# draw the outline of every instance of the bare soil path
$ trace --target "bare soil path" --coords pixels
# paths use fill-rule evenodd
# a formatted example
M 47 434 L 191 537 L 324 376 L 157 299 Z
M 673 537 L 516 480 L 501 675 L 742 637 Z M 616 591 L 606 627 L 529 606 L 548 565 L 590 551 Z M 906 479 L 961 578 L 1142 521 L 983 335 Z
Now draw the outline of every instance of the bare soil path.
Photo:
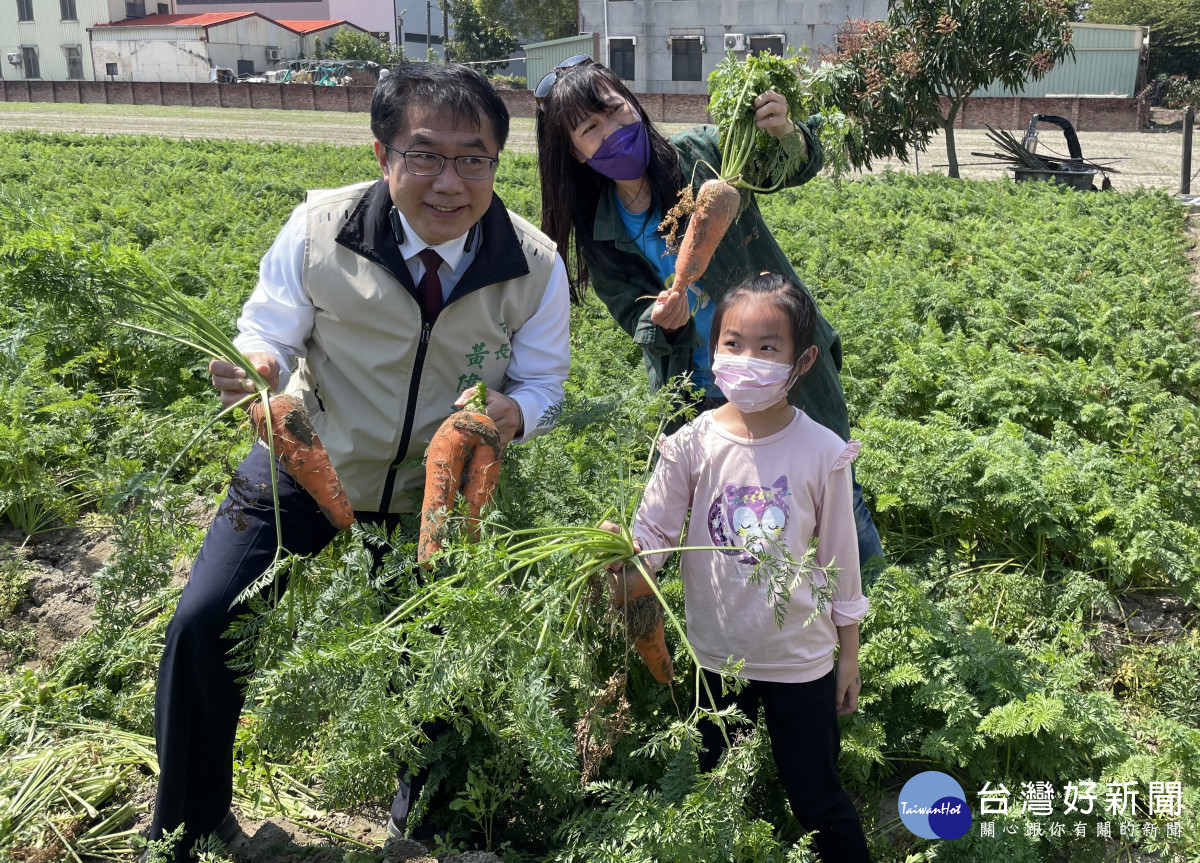
M 31 129 L 92 134 L 147 134 L 179 139 L 206 138 L 361 146 L 373 142 L 365 113 L 80 104 L 29 103 L 0 103 L 0 130 Z M 1177 131 L 1130 133 L 1079 132 L 1084 158 L 1099 161 L 1110 160 L 1119 173 L 1111 176 L 1114 189 L 1128 192 L 1140 187 L 1158 187 L 1173 193 L 1180 190 L 1181 132 Z M 987 161 L 971 155 L 973 151 L 990 152 L 996 149 L 981 130 L 957 130 L 956 143 L 963 176 L 976 179 L 996 179 L 1011 175 L 996 164 L 970 164 Z M 894 159 L 876 162 L 871 174 L 890 169 L 946 174 L 945 141 L 938 136 L 906 166 Z M 508 150 L 532 154 L 535 149 L 532 118 L 513 118 Z M 1042 132 L 1039 152 L 1065 151 L 1065 144 L 1052 126 Z M 691 124 L 660 124 L 665 133 L 675 133 Z M 1200 177 L 1192 185 L 1200 187 Z M 1200 168 L 1199 158 L 1193 168 Z

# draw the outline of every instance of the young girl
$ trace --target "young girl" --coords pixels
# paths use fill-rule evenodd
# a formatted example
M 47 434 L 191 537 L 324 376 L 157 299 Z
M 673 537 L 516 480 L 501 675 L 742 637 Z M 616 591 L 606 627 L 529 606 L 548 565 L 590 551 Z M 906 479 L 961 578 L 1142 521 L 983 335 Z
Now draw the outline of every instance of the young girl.
M 689 182 L 695 194 L 721 162 L 717 129 L 699 125 L 667 140 L 625 84 L 614 72 L 580 54 L 564 61 L 535 88 L 539 175 L 542 194 L 542 230 L 563 250 L 572 250 L 569 276 L 575 297 L 582 296 L 589 283 L 617 322 L 641 348 L 651 390 L 657 390 L 670 379 L 686 373 L 710 398 L 716 395 L 711 366 L 710 322 L 716 302 L 733 286 L 764 270 L 780 273 L 805 293 L 804 286 L 753 201 L 725 234 L 701 280 L 680 294 L 666 291 L 673 281 L 675 257 L 669 254 L 659 223 Z M 849 416 L 839 377 L 842 355 L 840 336 L 818 312 L 814 312 L 814 342 L 819 349 L 810 373 L 790 390 L 788 399 L 818 423 L 849 440 Z M 823 162 L 821 145 L 810 127 L 790 121 L 787 100 L 770 89 L 755 99 L 755 125 L 770 134 L 769 146 L 803 147 L 809 158 L 783 185 L 795 188 L 819 173 Z M 859 489 L 855 487 L 855 517 L 861 561 L 883 555 L 879 536 Z
M 840 742 L 837 716 L 855 712 L 861 683 L 858 667 L 858 624 L 869 608 L 861 589 L 850 470 L 860 444 L 845 441 L 787 402 L 788 388 L 815 363 L 817 348 L 813 343 L 814 306 L 806 293 L 781 276 L 765 274 L 743 282 L 719 299 L 712 321 L 714 379 L 728 401 L 659 443 L 660 456 L 636 517 L 633 532 L 638 550 L 674 547 L 686 522 L 685 546 L 723 546 L 722 550 L 684 551 L 681 563 L 688 635 L 719 708 L 734 703 L 753 721 L 762 704 L 780 779 L 800 826 L 816 831 L 815 844 L 824 863 L 861 863 L 869 858 L 861 823 L 836 771 Z M 799 560 L 817 537 L 815 563 L 837 567 L 836 586 L 825 608 L 805 626 L 816 605 L 806 576 L 793 588 L 782 627 L 777 625 L 765 583 L 751 578 L 760 555 L 777 556 L 783 547 Z M 716 724 L 703 722 L 701 770 L 713 769 L 725 745 Z M 748 681 L 740 693 L 721 696 L 721 677 L 714 672 L 730 660 L 745 660 L 741 676 Z M 658 570 L 666 556 L 648 556 L 649 571 Z M 828 587 L 823 574 L 813 571 L 817 584 Z

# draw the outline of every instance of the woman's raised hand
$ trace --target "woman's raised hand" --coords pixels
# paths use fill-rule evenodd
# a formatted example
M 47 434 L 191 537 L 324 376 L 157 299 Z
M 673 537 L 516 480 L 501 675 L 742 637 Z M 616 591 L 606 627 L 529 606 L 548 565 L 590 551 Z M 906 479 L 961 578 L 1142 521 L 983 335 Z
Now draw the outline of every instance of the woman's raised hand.
M 754 105 L 756 109 L 755 118 L 756 127 L 765 130 L 777 138 L 783 138 L 794 130 L 794 125 L 788 117 L 788 105 L 784 96 L 772 90 L 767 90 L 755 100 Z
M 673 333 L 684 326 L 690 318 L 689 304 L 686 290 L 678 291 L 664 290 L 656 298 L 651 311 L 651 321 L 669 334 Z

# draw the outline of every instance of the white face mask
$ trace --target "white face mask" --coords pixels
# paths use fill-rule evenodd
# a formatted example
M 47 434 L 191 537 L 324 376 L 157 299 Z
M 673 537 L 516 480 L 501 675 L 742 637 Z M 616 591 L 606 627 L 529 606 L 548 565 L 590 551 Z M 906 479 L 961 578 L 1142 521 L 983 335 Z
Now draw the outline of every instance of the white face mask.
M 762 411 L 778 402 L 786 393 L 792 373 L 791 365 L 746 356 L 718 353 L 713 356 L 712 371 L 715 380 L 725 397 L 739 409 L 747 413 Z

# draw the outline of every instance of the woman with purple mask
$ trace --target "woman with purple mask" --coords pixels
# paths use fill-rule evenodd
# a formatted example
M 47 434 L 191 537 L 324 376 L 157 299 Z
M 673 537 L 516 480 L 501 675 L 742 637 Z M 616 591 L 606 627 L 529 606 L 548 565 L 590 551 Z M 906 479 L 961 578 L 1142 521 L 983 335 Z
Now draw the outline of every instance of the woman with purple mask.
M 717 129 L 700 125 L 668 139 L 657 130 L 638 101 L 615 73 L 581 54 L 563 61 L 535 88 L 542 209 L 541 228 L 567 257 L 573 297 L 580 300 L 589 283 L 617 322 L 641 348 L 651 388 L 656 391 L 672 378 L 686 374 L 702 394 L 701 407 L 717 407 L 726 401 L 713 374 L 709 335 L 714 305 L 727 290 L 767 270 L 805 288 L 763 220 L 753 197 L 723 238 L 702 278 L 683 292 L 669 293 L 676 263 L 658 226 L 689 182 L 695 195 L 704 181 L 715 177 L 721 161 Z M 846 402 L 838 377 L 842 358 L 840 336 L 818 312 L 815 333 L 818 355 L 813 369 L 791 387 L 787 400 L 846 441 L 850 438 Z M 801 147 L 809 157 L 783 185 L 800 186 L 818 173 L 823 165 L 822 150 L 812 128 L 790 121 L 785 97 L 769 90 L 756 99 L 756 125 L 770 133 L 776 146 Z M 862 562 L 882 557 L 882 546 L 858 485 L 854 483 L 854 511 Z M 863 569 L 868 581 L 877 570 L 878 560 Z

